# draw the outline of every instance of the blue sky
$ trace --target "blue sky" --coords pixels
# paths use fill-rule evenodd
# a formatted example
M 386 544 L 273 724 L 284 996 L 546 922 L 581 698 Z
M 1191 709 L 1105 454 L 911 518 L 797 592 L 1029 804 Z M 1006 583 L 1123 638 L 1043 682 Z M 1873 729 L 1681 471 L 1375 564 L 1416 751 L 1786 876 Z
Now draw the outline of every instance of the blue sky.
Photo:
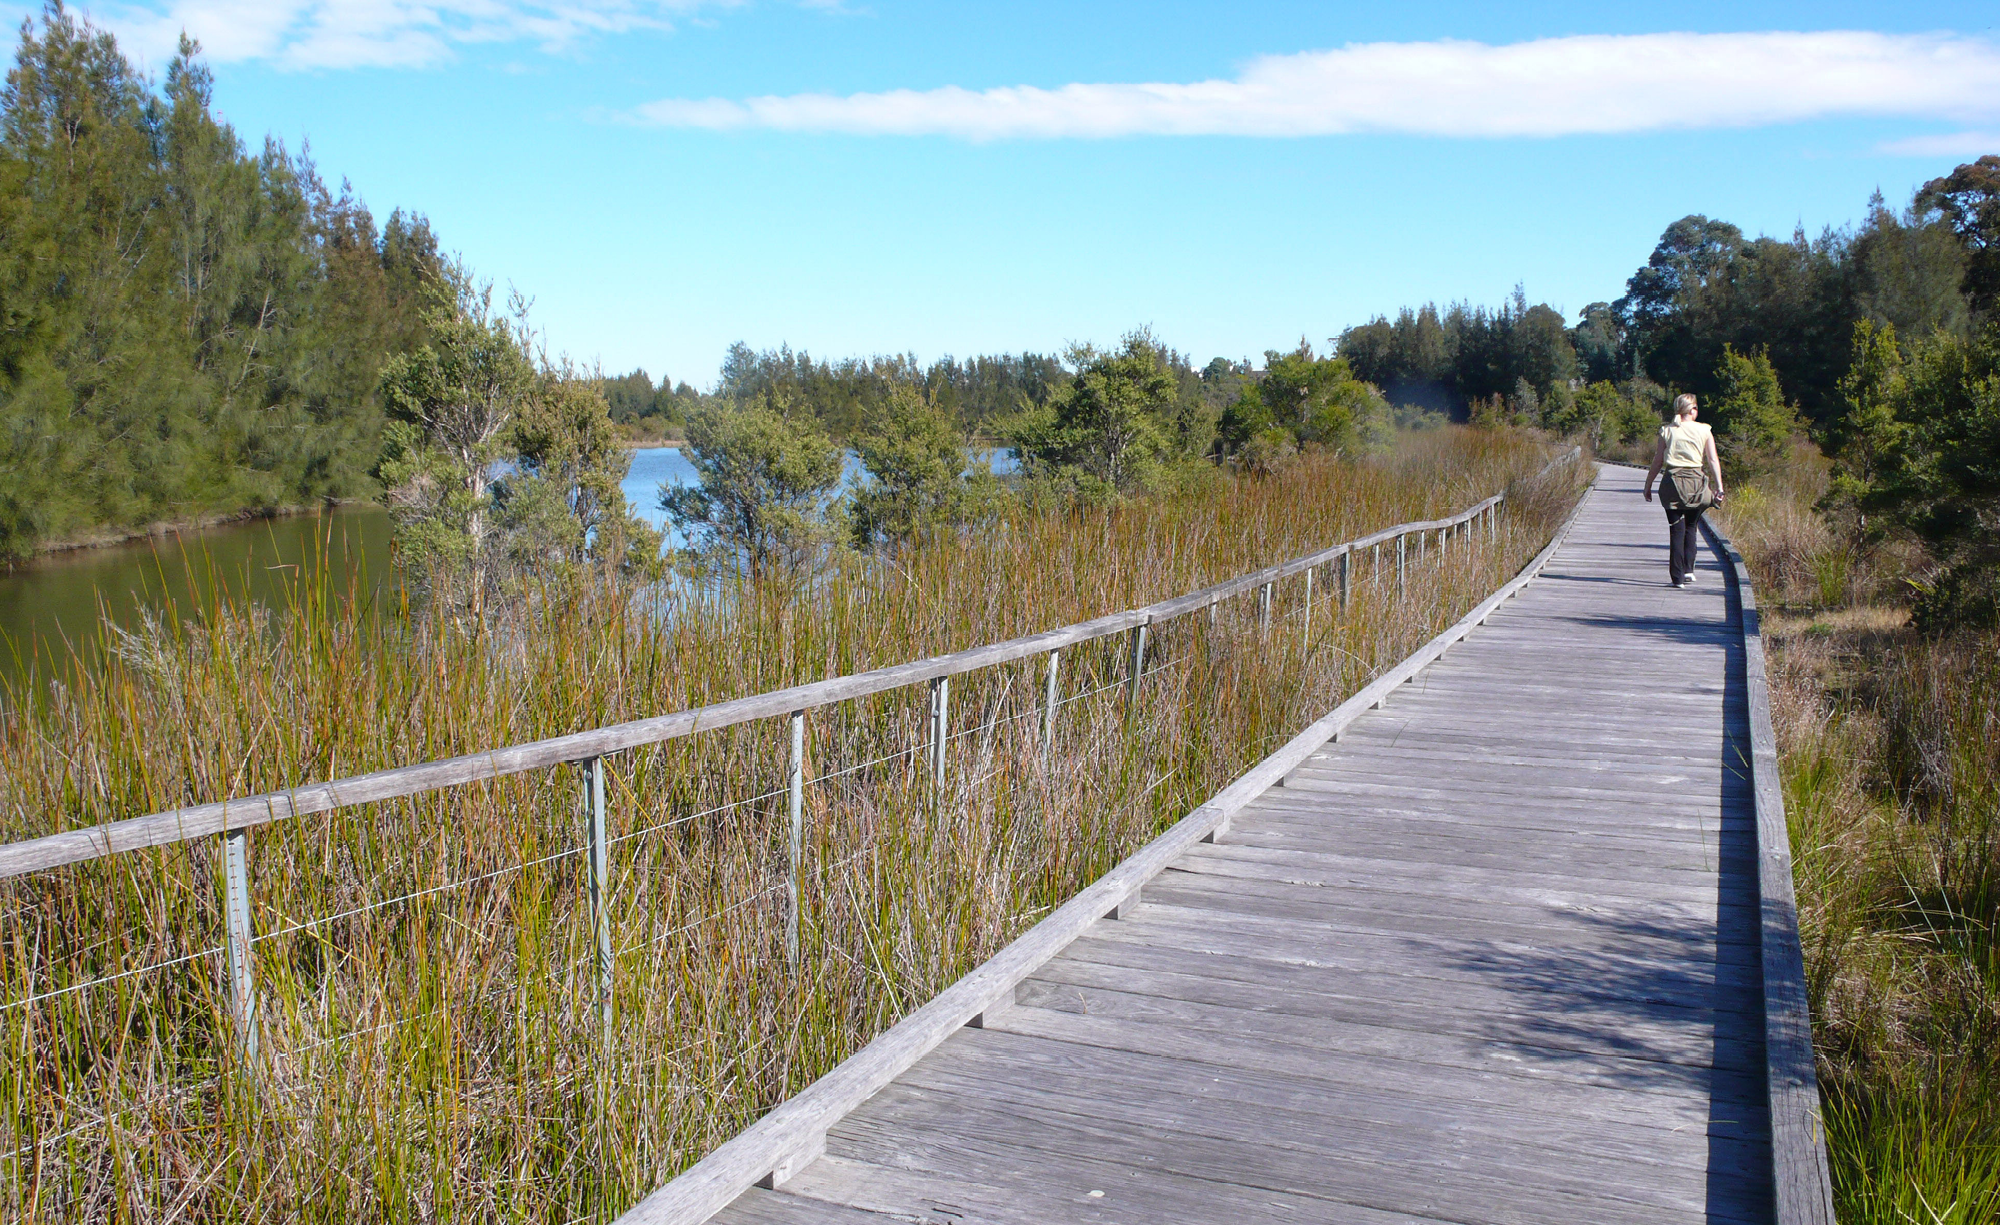
M 1854 221 L 1875 188 L 1900 205 L 1919 182 L 2000 145 L 2000 5 L 1987 4 L 1112 4 L 919 5 L 892 0 L 744 0 L 166 0 L 82 7 L 156 71 L 180 27 L 202 39 L 217 73 L 216 106 L 246 138 L 309 142 L 329 179 L 348 178 L 376 212 L 414 208 L 480 273 L 529 294 L 552 346 L 617 373 L 635 366 L 707 386 L 732 340 L 825 354 L 1054 351 L 1070 340 L 1110 341 L 1139 323 L 1196 358 L 1256 356 L 1427 299 L 1496 303 L 1515 286 L 1568 311 L 1617 295 L 1667 223 L 1695 211 L 1778 234 Z

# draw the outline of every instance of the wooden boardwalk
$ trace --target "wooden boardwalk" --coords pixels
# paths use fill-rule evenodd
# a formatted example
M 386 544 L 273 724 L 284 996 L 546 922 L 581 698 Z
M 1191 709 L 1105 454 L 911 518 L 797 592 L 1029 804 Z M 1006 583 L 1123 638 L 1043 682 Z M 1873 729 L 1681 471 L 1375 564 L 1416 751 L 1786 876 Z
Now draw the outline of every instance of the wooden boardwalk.
M 1695 590 L 1667 588 L 1663 514 L 1638 496 L 1638 472 L 1608 467 L 1543 573 L 1458 646 L 1235 816 L 1226 833 L 1179 856 L 1119 918 L 1101 919 L 1017 987 L 1013 1001 L 950 1037 L 827 1131 L 825 1152 L 770 1188 L 747 1191 L 713 1219 L 733 1225 L 1243 1221 L 1561 1223 L 1768 1222 L 1772 1217 L 1754 811 L 1749 781 L 1744 656 L 1734 603 L 1707 548 Z

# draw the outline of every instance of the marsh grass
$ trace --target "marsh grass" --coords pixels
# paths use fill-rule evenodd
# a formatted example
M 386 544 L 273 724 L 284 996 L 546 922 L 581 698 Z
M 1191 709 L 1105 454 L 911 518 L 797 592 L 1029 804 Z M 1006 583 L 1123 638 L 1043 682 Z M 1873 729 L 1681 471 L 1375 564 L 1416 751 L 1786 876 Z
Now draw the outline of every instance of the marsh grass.
M 1055 743 L 1040 744 L 1040 658 L 954 680 L 948 765 L 940 779 L 925 768 L 921 687 L 809 713 L 799 957 L 786 956 L 784 721 L 729 728 L 609 758 L 614 1022 L 600 1028 L 585 894 L 579 773 L 567 767 L 266 827 L 252 835 L 251 878 L 262 1050 L 256 1067 L 236 1066 L 222 977 L 219 849 L 206 841 L 0 882 L 0 1203 L 14 1220 L 570 1221 L 608 1218 L 867 1042 L 1492 590 L 1541 546 L 1580 488 L 1574 465 L 1529 482 L 1547 453 L 1525 438 L 1456 429 L 1415 435 L 1379 462 L 1306 457 L 1266 480 L 1211 479 L 1157 499 L 1094 512 L 1016 506 L 995 524 L 879 559 L 843 558 L 807 583 L 641 591 L 550 579 L 479 622 L 380 615 L 330 581 L 304 585 L 282 608 L 213 605 L 202 617 L 115 632 L 0 711 L 0 817 L 9 839 L 587 728 L 1005 639 L 1179 593 L 1396 522 L 1444 515 L 1514 482 L 1498 539 L 1415 565 L 1408 599 L 1363 563 L 1345 616 L 1323 572 L 1309 628 L 1297 581 L 1282 585 L 1268 629 L 1250 598 L 1157 627 L 1136 706 L 1124 708 L 1122 637 L 1065 652 Z
M 1731 497 L 1725 527 L 1744 548 L 1768 605 L 1773 717 L 1780 745 L 1837 1212 L 1848 1225 L 1957 1225 L 2000 1220 L 2000 964 L 1994 938 L 2000 911 L 2000 638 L 1988 632 L 1924 639 L 1908 628 L 1906 611 L 1891 602 L 1909 556 L 1891 548 L 1838 565 L 1823 559 L 1846 546 L 1810 512 L 1819 487 L 1815 468 L 1792 466 Z

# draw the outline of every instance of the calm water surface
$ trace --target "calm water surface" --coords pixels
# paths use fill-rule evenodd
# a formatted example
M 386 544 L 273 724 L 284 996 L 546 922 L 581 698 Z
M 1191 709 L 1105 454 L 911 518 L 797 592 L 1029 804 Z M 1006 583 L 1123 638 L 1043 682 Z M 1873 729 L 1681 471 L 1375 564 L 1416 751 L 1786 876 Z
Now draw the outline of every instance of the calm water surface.
M 269 604 L 282 604 L 294 584 L 329 569 L 335 592 L 378 597 L 394 579 L 389 547 L 390 521 L 379 506 L 361 505 L 290 517 L 224 525 L 102 548 L 82 549 L 41 558 L 0 576 L 0 682 L 18 680 L 33 660 L 59 660 L 97 640 L 101 616 L 124 628 L 135 624 L 143 612 L 189 614 L 209 605 L 220 592 Z M 622 491 L 636 512 L 658 528 L 667 526 L 657 498 L 661 485 L 698 483 L 694 469 L 675 446 L 636 449 Z M 857 458 L 848 454 L 842 484 L 852 486 L 864 477 Z M 986 457 L 1003 473 L 1015 469 L 1013 456 L 1002 451 Z M 685 537 L 669 529 L 668 544 L 685 545 Z
M 98 640 L 101 617 L 123 628 L 139 622 L 141 611 L 190 615 L 224 595 L 278 605 L 301 579 L 327 574 L 339 592 L 375 596 L 393 577 L 389 554 L 389 516 L 379 506 L 359 505 L 302 515 L 217 526 L 101 548 L 80 549 L 43 557 L 0 576 L 0 674 L 17 679 L 33 660 L 60 660 Z

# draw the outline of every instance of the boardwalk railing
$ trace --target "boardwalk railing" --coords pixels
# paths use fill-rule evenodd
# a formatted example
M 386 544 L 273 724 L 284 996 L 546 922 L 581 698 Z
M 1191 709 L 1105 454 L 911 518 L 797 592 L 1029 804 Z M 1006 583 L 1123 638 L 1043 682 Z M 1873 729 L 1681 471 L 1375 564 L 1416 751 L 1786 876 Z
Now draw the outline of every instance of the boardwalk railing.
M 221 843 L 224 940 L 221 946 L 106 974 L 0 1003 L 0 1013 L 134 976 L 223 957 L 237 1048 L 246 1066 L 255 1066 L 258 1043 L 256 944 L 248 862 L 252 831 L 275 823 L 537 771 L 581 765 L 585 810 L 583 852 L 600 1011 L 610 1021 L 612 960 L 607 873 L 606 756 L 759 720 L 788 719 L 790 759 L 786 777 L 791 843 L 786 898 L 788 946 L 796 953 L 799 920 L 804 717 L 814 709 L 922 684 L 929 686 L 928 751 L 935 774 L 944 770 L 952 678 L 1013 661 L 1045 656 L 1048 696 L 1041 713 L 1042 741 L 1048 744 L 1059 707 L 1057 678 L 1064 651 L 1096 641 L 1129 635 L 1122 684 L 1129 700 L 1145 673 L 1149 632 L 1163 623 L 1204 611 L 1212 618 L 1224 600 L 1255 594 L 1259 623 L 1268 627 L 1275 584 L 1301 576 L 1305 595 L 1302 612 L 1310 626 L 1315 576 L 1325 568 L 1333 590 L 1320 598 L 1345 610 L 1357 582 L 1357 558 L 1372 560 L 1368 581 L 1394 584 L 1398 595 L 1406 590 L 1412 563 L 1430 550 L 1468 546 L 1477 532 L 1494 540 L 1506 494 L 1498 494 L 1445 518 L 1401 524 L 1171 599 L 1036 634 L 913 662 L 487 751 L 196 805 L 0 845 L 0 880 L 153 848 L 213 839 Z M 1544 466 L 1537 479 L 1579 456 L 1573 447 Z M 1364 690 L 1372 694 L 1403 673 L 1400 665 Z

